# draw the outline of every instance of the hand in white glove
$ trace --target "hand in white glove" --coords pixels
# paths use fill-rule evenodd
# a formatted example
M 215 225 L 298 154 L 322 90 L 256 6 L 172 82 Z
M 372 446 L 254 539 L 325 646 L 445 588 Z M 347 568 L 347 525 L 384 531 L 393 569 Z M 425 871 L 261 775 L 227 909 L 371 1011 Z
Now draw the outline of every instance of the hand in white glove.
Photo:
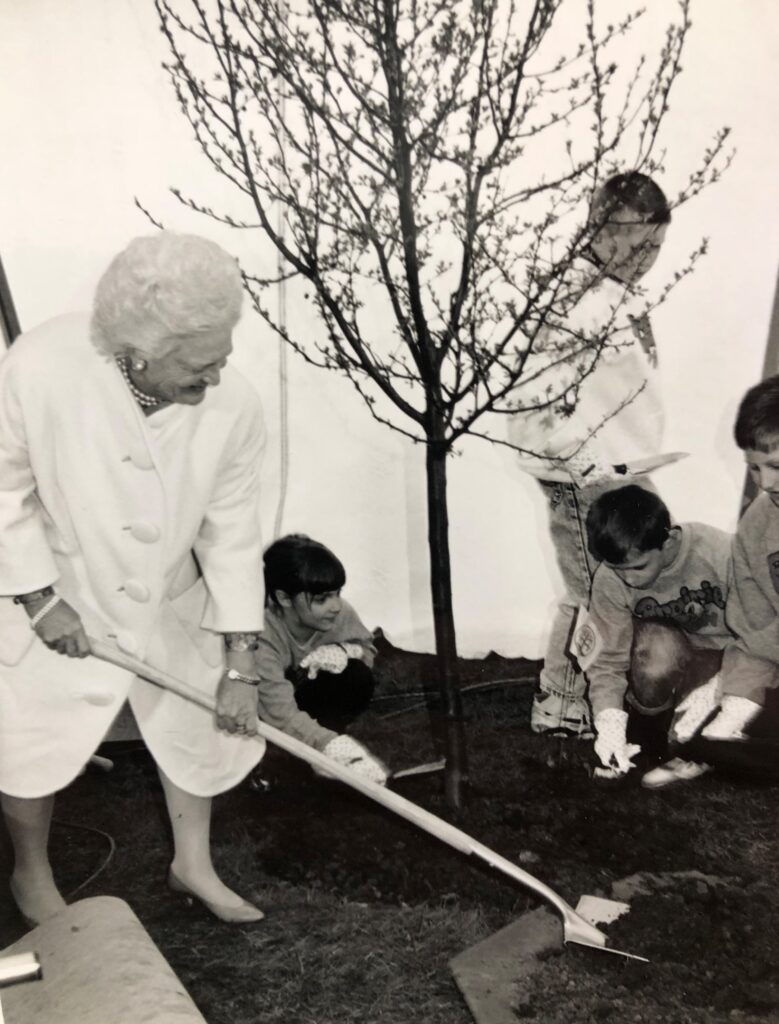
M 341 645 L 346 653 L 348 659 L 364 660 L 365 648 L 360 644 L 353 642 L 346 642 Z
M 616 708 L 607 708 L 594 717 L 594 725 L 597 734 L 594 746 L 595 752 L 605 768 L 613 772 L 615 776 L 624 774 L 634 767 L 632 760 L 640 751 L 640 745 L 626 743 L 627 712 Z
M 337 644 L 328 644 L 316 648 L 303 658 L 300 663 L 301 668 L 307 669 L 307 675 L 309 679 L 315 679 L 320 671 L 325 671 L 332 674 L 340 674 L 346 668 L 349 657 L 344 646 Z
M 323 753 L 341 765 L 350 769 L 362 777 L 380 785 L 385 785 L 389 772 L 385 765 L 358 742 L 348 735 L 340 734 L 330 741 L 324 749 Z M 320 776 L 328 774 L 321 769 L 315 769 Z
M 691 691 L 683 701 L 676 707 L 676 716 L 671 728 L 672 738 L 681 743 L 687 742 L 697 733 L 701 726 L 711 713 L 719 706 L 721 697 L 719 676 L 715 675 L 709 682 Z

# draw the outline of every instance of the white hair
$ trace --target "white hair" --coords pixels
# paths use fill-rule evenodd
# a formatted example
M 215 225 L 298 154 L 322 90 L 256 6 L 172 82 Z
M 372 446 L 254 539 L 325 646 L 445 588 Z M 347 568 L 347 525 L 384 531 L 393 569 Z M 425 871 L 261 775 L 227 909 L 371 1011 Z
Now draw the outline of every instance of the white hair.
M 114 258 L 97 285 L 91 321 L 91 339 L 98 350 L 111 357 L 127 354 L 131 350 L 160 356 L 174 348 L 187 336 L 219 328 L 232 329 L 240 317 L 243 294 L 241 274 L 236 260 L 214 242 L 198 236 L 163 231 L 156 235 L 136 238 Z

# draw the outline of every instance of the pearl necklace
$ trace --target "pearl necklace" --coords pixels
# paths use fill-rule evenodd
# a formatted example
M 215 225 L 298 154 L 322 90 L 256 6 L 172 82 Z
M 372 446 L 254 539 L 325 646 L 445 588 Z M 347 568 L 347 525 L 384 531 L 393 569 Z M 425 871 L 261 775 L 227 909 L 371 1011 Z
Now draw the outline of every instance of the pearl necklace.
M 148 395 L 136 386 L 131 379 L 129 373 L 129 360 L 125 357 L 117 356 L 116 361 L 122 375 L 137 403 L 144 409 L 152 409 L 164 404 L 165 400 Z

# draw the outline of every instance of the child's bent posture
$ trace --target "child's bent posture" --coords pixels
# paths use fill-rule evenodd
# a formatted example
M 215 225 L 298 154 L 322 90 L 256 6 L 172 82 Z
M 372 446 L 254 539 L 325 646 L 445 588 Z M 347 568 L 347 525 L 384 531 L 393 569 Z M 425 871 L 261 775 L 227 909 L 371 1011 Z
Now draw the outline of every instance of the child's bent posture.
M 306 536 L 293 533 L 274 542 L 263 555 L 266 595 L 265 623 L 255 654 L 255 669 L 260 681 L 258 687 L 259 714 L 264 720 L 377 781 L 386 780 L 384 767 L 351 737 L 342 734 L 347 725 L 369 705 L 375 680 L 371 670 L 376 652 L 370 634 L 352 607 L 339 596 L 346 579 L 344 566 L 328 548 Z
M 730 536 L 705 524 L 672 525 L 666 506 L 656 494 L 631 484 L 603 495 L 594 502 L 587 517 L 587 535 L 592 554 L 600 563 L 594 576 L 588 614 L 574 634 L 573 651 L 587 674 L 596 735 L 595 750 L 604 767 L 619 775 L 633 767 L 632 758 L 642 749 L 660 759 L 666 756 L 669 736 L 673 745 L 688 741 L 715 707 L 712 698 L 725 647 L 731 638 L 725 622 Z M 666 765 L 650 771 L 641 781 L 650 788 L 703 773 L 707 767 L 677 756 Z
M 542 360 L 539 373 L 528 372 L 535 393 L 547 395 L 549 404 L 539 410 L 528 397 L 528 412 L 519 411 L 510 418 L 509 437 L 514 446 L 539 457 L 521 459 L 521 467 L 538 479 L 548 503 L 550 532 L 566 591 L 553 623 L 531 715 L 531 728 L 536 732 L 591 736 L 590 710 L 586 698 L 586 682 L 568 652 L 577 609 L 588 601 L 595 565 L 585 542 L 586 512 L 599 495 L 625 484 L 627 467 L 638 460 L 656 459 L 661 451 L 663 410 L 656 378 L 657 355 L 649 320 L 636 296 L 637 283 L 656 261 L 671 215 L 665 195 L 654 181 L 637 171 L 610 178 L 594 195 L 589 224 L 592 237 L 586 254 L 572 263 L 570 290 L 556 302 L 533 345 L 533 357 Z M 519 409 L 523 401 L 521 387 L 515 394 Z
M 708 739 L 733 740 L 744 738 L 747 727 L 760 715 L 768 692 L 779 687 L 779 376 L 773 376 L 750 389 L 743 398 L 737 416 L 734 430 L 736 442 L 743 451 L 752 477 L 761 492 L 741 517 L 733 543 L 731 584 L 726 611 L 727 624 L 736 636 L 722 673 L 722 703 L 718 715 L 702 732 Z

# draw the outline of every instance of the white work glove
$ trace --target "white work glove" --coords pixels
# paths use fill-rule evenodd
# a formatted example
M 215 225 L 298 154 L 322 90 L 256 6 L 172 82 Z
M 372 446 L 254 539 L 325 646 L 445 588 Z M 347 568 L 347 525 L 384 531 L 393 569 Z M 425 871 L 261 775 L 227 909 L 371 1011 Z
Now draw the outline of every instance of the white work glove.
M 300 663 L 301 668 L 307 669 L 307 675 L 309 679 L 315 679 L 320 671 L 325 671 L 332 674 L 340 674 L 346 668 L 349 656 L 344 646 L 339 644 L 328 644 L 316 648 L 303 658 Z
M 364 660 L 365 648 L 360 644 L 352 642 L 345 642 L 341 645 L 346 653 L 348 659 Z
M 719 676 L 715 675 L 709 682 L 691 691 L 683 701 L 676 707 L 676 717 L 671 727 L 672 739 L 680 743 L 684 743 L 688 741 L 697 733 L 701 726 L 711 713 L 719 706 L 721 697 Z
M 640 745 L 626 743 L 627 712 L 616 708 L 607 708 L 595 716 L 594 725 L 597 734 L 594 745 L 594 749 L 603 766 L 601 770 L 596 769 L 596 773 L 601 777 L 617 777 L 627 773 L 634 765 L 632 760 L 640 751 Z
M 358 742 L 348 735 L 342 734 L 332 739 L 322 751 L 327 756 L 331 758 L 339 764 L 350 769 L 362 777 L 383 786 L 387 780 L 389 773 L 385 765 Z M 326 771 L 316 768 L 317 774 L 327 776 Z

